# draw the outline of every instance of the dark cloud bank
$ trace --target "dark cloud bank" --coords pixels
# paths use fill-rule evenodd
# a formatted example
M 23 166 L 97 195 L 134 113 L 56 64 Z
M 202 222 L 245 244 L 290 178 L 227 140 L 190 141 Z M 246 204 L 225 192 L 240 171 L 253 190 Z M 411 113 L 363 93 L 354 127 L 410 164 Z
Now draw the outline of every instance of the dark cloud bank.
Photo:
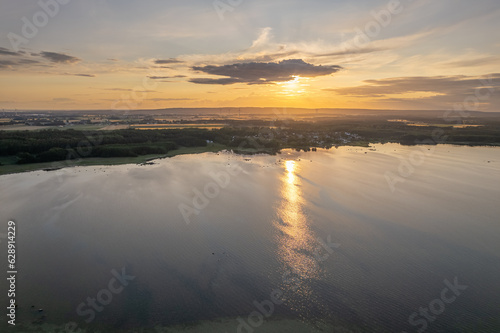
M 166 59 L 164 60 L 160 59 L 154 60 L 155 64 L 170 64 L 183 63 L 183 61 L 178 60 L 174 58 L 169 58 L 171 59 Z
M 82 59 L 62 53 L 43 51 L 39 53 L 27 53 L 23 51 L 15 52 L 0 46 L 0 69 L 9 69 L 24 68 L 29 65 L 46 66 L 53 66 L 53 64 L 72 64 L 80 62 Z M 38 57 L 45 59 L 47 61 L 40 61 Z
M 304 62 L 302 59 L 291 59 L 278 62 L 273 62 L 265 63 L 259 62 L 241 63 L 229 65 L 217 66 L 210 65 L 206 66 L 196 66 L 192 67 L 193 70 L 206 73 L 211 75 L 226 76 L 223 78 L 193 78 L 188 81 L 199 84 L 216 84 L 225 85 L 237 83 L 258 84 L 267 84 L 275 82 L 282 82 L 292 80 L 294 76 L 311 77 L 330 75 L 339 71 L 343 68 L 335 65 L 331 66 L 318 66 Z
M 359 97 L 383 97 L 389 94 L 400 94 L 418 92 L 424 92 L 439 93 L 444 95 L 463 96 L 474 93 L 474 90 L 490 88 L 496 90 L 500 87 L 500 73 L 492 73 L 492 74 L 475 77 L 461 75 L 453 76 L 415 77 L 410 77 L 390 78 L 375 80 L 364 80 L 365 85 L 332 89 L 323 89 L 325 90 L 332 91 L 342 95 L 347 95 Z
M 52 62 L 57 63 L 67 63 L 65 64 L 76 63 L 82 60 L 79 58 L 61 53 L 53 52 L 45 52 L 45 51 L 38 54 L 42 57 Z

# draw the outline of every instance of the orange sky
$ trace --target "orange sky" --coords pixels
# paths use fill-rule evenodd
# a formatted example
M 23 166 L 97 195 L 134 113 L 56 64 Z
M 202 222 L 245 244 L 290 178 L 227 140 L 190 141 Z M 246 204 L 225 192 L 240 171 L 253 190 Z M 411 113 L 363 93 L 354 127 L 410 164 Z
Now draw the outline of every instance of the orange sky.
M 187 3 L 122 1 L 74 1 L 64 5 L 52 0 L 45 0 L 53 6 L 44 9 L 34 1 L 2 1 L 0 49 L 0 109 L 134 109 L 180 107 L 264 107 L 427 109 L 448 109 L 460 105 L 479 110 L 498 111 L 500 78 L 500 44 L 495 36 L 500 24 L 500 11 L 496 0 L 482 0 L 473 2 L 462 0 L 426 1 L 311 1 L 306 5 L 301 1 L 250 1 L 229 7 L 217 7 L 214 3 L 198 1 Z

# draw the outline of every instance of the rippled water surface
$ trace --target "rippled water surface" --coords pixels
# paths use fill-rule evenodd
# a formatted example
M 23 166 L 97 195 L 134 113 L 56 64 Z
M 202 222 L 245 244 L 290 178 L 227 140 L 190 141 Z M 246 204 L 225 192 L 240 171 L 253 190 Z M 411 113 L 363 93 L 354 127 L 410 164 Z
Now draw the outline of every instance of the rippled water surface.
M 388 144 L 364 148 L 344 147 L 305 153 L 285 151 L 275 156 L 242 156 L 229 153 L 189 155 L 156 161 L 154 165 L 75 167 L 52 172 L 39 172 L 0 176 L 0 219 L 5 237 L 7 221 L 14 219 L 17 225 L 17 331 L 77 332 L 79 328 L 88 331 L 171 332 L 417 332 L 420 328 L 430 332 L 500 332 L 500 148 L 442 146 L 432 147 L 410 147 Z M 4 279 L 0 285 L 2 304 L 7 304 L 7 285 Z M 6 327 L 7 318 L 3 313 L 0 325 Z M 463 286 L 453 292 L 449 284 Z M 0 264 L 6 268 L 6 258 L 1 257 Z M 429 308 L 427 317 L 418 311 Z

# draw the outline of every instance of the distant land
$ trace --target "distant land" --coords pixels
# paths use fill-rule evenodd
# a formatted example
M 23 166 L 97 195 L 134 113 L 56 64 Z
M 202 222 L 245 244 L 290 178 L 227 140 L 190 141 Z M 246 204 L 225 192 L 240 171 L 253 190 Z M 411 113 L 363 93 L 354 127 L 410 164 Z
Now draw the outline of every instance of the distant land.
M 450 112 L 450 110 L 423 110 L 413 109 L 409 110 L 387 109 L 369 109 L 347 108 L 300 108 L 282 107 L 278 108 L 274 107 L 223 107 L 219 108 L 173 108 L 151 109 L 120 109 L 112 110 L 108 109 L 98 110 L 51 110 L 41 109 L 25 110 L 3 109 L 2 112 L 13 112 L 32 113 L 36 112 L 45 113 L 71 113 L 102 114 L 117 113 L 140 114 L 184 114 L 191 115 L 198 114 L 231 115 L 246 114 L 244 115 L 253 114 L 259 115 L 268 114 L 292 115 L 305 114 L 330 115 L 393 115 L 395 114 L 416 116 L 420 115 L 441 117 L 445 114 Z M 476 115 L 493 116 L 499 116 L 500 112 L 467 110 L 462 110 L 464 112 Z
M 449 110 L 440 111 L 344 109 L 262 108 L 172 108 L 172 109 L 116 111 L 105 110 L 33 111 L 0 111 L 0 174 L 46 169 L 51 170 L 69 166 L 84 165 L 145 163 L 154 159 L 184 154 L 230 150 L 236 153 L 249 154 L 263 153 L 278 154 L 282 149 L 311 150 L 347 145 L 368 147 L 371 143 L 397 143 L 405 145 L 440 144 L 500 146 L 500 112 L 488 112 Z

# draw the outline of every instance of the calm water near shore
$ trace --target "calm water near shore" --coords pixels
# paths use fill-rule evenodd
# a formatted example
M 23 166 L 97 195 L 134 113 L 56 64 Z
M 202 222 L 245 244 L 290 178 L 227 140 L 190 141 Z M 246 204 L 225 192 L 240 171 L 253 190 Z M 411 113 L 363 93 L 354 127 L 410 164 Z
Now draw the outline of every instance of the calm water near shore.
M 0 176 L 1 232 L 5 236 L 8 220 L 15 220 L 17 228 L 17 296 L 16 331 L 93 332 L 257 332 L 414 332 L 425 327 L 427 332 L 500 332 L 500 148 L 449 146 L 406 146 L 387 144 L 368 148 L 348 147 L 304 153 L 287 150 L 278 155 L 241 156 L 227 152 L 180 156 L 156 161 L 154 165 L 91 166 Z M 7 282 L 0 282 L 2 304 L 7 304 Z M 0 327 L 6 327 L 8 318 L 2 313 Z M 6 258 L 1 257 L 1 267 L 7 267 Z M 0 238 L 0 246 L 5 247 L 5 238 Z

